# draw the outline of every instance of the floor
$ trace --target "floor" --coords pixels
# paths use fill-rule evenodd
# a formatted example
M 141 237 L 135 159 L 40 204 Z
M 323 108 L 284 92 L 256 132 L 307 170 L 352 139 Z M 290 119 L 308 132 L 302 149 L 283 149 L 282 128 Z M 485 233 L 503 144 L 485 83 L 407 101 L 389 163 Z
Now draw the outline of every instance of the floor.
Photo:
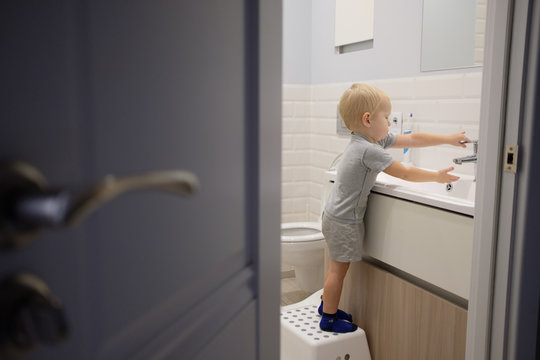
M 301 290 L 296 283 L 294 275 L 294 270 L 289 271 L 285 271 L 281 273 L 281 306 L 293 304 L 303 300 L 312 294 Z

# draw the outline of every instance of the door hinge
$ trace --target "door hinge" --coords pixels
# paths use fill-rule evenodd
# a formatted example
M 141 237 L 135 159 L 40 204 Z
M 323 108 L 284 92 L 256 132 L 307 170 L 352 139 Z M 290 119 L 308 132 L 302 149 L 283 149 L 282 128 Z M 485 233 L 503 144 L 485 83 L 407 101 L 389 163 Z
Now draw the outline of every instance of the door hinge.
M 516 174 L 518 158 L 518 145 L 516 144 L 511 144 L 513 145 L 506 144 L 505 147 L 504 157 L 503 164 L 503 171 L 511 173 Z

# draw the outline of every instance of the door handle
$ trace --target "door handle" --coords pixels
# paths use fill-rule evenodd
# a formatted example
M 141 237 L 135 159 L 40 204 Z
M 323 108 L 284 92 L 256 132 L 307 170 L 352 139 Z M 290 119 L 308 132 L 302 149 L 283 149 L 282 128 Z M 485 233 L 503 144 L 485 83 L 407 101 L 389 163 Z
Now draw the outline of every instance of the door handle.
M 49 187 L 45 178 L 36 168 L 29 164 L 19 161 L 13 161 L 0 165 L 0 247 L 5 248 L 21 247 L 31 241 L 41 229 L 69 226 L 73 226 L 79 223 L 88 215 L 104 204 L 125 193 L 143 190 L 154 190 L 163 191 L 179 195 L 192 195 L 198 190 L 199 185 L 197 177 L 189 171 L 179 170 L 154 171 L 133 176 L 119 177 L 108 175 L 101 181 L 93 185 L 79 189 L 57 188 Z

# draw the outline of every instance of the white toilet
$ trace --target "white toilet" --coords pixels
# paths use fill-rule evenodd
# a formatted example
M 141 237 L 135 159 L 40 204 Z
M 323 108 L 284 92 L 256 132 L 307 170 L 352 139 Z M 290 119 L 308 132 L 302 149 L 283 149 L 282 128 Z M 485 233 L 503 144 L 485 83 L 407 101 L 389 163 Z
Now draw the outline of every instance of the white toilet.
M 325 242 L 320 227 L 320 223 L 314 222 L 297 222 L 293 223 L 283 223 L 281 227 L 281 251 L 283 264 L 292 266 L 295 272 L 296 282 L 301 289 L 307 292 L 312 293 L 322 288 L 324 281 L 324 246 Z

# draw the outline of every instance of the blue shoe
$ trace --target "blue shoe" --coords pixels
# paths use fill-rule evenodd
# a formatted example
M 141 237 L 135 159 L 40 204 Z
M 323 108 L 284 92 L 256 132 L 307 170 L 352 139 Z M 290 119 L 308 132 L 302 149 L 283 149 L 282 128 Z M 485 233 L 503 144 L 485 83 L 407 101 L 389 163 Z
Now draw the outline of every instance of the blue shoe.
M 358 327 L 358 326 L 352 323 L 342 319 L 338 319 L 334 313 L 333 315 L 323 314 L 319 325 L 321 330 L 329 332 L 342 333 L 354 332 Z
M 339 309 L 338 309 L 336 314 L 336 318 L 347 321 L 352 322 L 352 315 L 345 312 Z M 322 317 L 323 313 L 323 301 L 321 301 L 321 303 L 318 309 L 318 312 Z

